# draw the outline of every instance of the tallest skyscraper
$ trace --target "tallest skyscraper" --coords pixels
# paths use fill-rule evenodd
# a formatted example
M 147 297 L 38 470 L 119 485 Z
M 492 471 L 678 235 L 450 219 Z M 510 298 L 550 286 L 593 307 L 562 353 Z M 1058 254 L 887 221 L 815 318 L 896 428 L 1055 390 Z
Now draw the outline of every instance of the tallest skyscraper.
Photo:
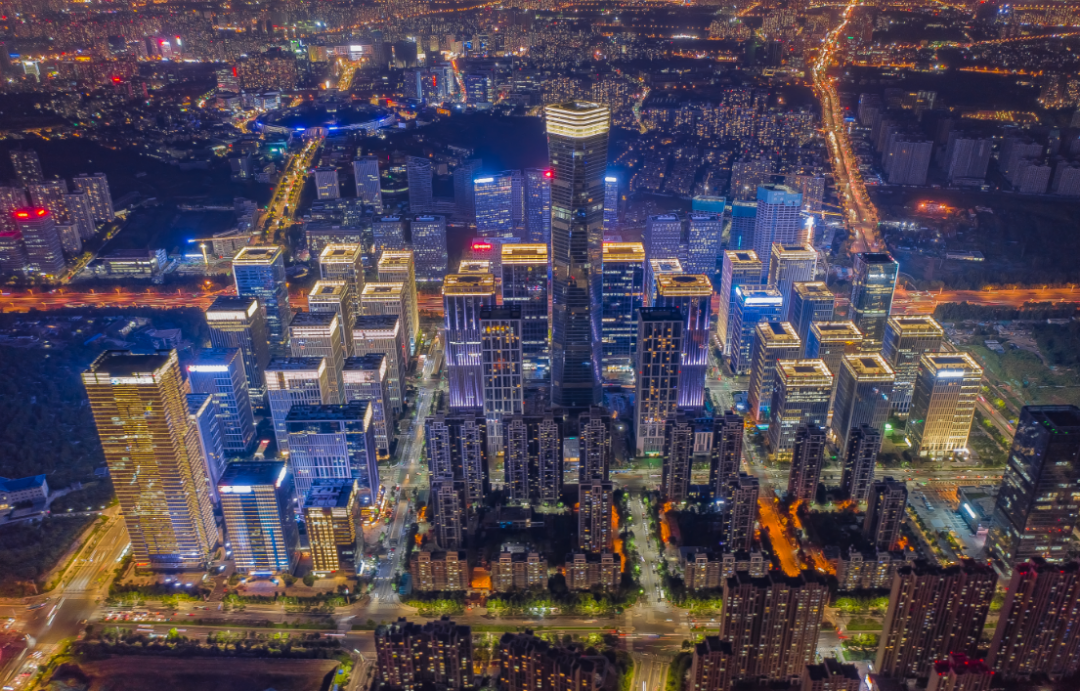
M 552 404 L 579 409 L 599 403 L 601 390 L 601 318 L 603 215 L 610 111 L 605 105 L 576 101 L 545 107 L 550 163 L 553 174 L 551 185 L 551 249 L 553 305 L 552 328 Z

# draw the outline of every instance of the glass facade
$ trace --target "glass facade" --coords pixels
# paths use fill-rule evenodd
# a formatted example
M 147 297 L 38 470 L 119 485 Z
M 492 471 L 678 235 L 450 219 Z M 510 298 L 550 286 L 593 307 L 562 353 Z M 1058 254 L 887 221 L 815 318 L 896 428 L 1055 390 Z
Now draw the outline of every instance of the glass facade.
M 233 260 L 232 265 L 237 294 L 242 297 L 256 297 L 266 316 L 268 336 L 272 348 L 279 350 L 288 349 L 288 326 L 291 320 L 291 316 L 283 253 L 282 248 L 275 246 L 249 246 L 242 248 Z
M 637 313 L 643 307 L 644 289 L 645 253 L 642 243 L 623 243 L 605 242 L 603 246 L 602 327 L 602 347 L 603 369 L 605 376 L 617 378 L 621 374 L 632 374 L 636 355 L 637 333 Z

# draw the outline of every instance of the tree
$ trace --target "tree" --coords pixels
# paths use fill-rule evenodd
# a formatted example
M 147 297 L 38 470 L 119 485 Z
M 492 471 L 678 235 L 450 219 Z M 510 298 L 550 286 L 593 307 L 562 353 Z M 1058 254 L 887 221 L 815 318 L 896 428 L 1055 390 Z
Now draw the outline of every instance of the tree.
M 305 574 L 302 580 L 304 585 L 310 587 L 314 585 L 316 581 L 316 576 L 310 572 Z

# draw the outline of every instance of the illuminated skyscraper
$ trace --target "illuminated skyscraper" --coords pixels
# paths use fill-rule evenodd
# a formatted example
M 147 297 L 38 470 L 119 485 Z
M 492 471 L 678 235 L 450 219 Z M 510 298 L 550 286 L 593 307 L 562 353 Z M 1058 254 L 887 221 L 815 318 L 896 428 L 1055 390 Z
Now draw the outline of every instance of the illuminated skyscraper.
M 343 388 L 342 377 L 342 369 L 345 356 L 342 345 L 341 324 L 337 314 L 326 312 L 297 312 L 290 325 L 290 343 L 292 358 L 324 358 L 327 369 L 326 376 L 329 389 L 327 404 L 339 404 L 343 402 L 342 395 Z
M 615 535 L 612 526 L 613 498 L 613 484 L 609 481 L 590 479 L 579 483 L 579 495 L 578 550 L 587 553 L 612 553 Z
M 548 255 L 546 244 L 504 244 L 501 249 L 502 262 L 502 293 L 503 305 L 520 308 L 522 322 L 521 341 L 526 376 L 541 378 L 546 374 L 550 365 L 550 350 L 548 336 Z
M 10 229 L 0 230 L 0 277 L 7 278 L 13 276 L 20 276 L 29 268 L 25 245 L 21 234 L 14 226 L 13 220 Z
M 710 457 L 710 485 L 713 489 L 714 498 L 729 501 L 729 483 L 738 480 L 741 466 L 743 438 L 745 431 L 745 419 L 732 411 L 724 414 L 718 414 L 712 420 L 712 433 Z
M 730 356 L 731 338 L 730 337 L 736 299 L 735 289 L 740 286 L 750 289 L 761 286 L 761 275 L 762 265 L 756 254 L 751 250 L 745 251 L 726 251 L 723 256 L 723 263 L 719 293 L 720 300 L 717 323 L 717 333 L 725 356 Z
M 787 491 L 789 499 L 811 502 L 816 498 L 826 445 L 826 433 L 825 428 L 812 425 L 801 425 L 795 429 L 792 450 L 792 460 Z
M 795 282 L 790 293 L 790 300 L 785 300 L 788 306 L 787 315 L 787 321 L 791 323 L 799 337 L 805 351 L 810 333 L 811 324 L 818 322 L 832 321 L 834 313 L 834 296 L 825 283 L 809 281 L 811 282 Z
M 344 361 L 343 372 L 343 403 L 366 401 L 372 405 L 372 423 L 377 451 L 382 456 L 389 456 L 389 442 L 395 430 L 395 417 L 389 394 L 389 358 L 383 353 L 371 353 L 366 355 L 348 358 Z
M 7 230 L 15 230 L 15 221 L 14 212 L 18 209 L 29 206 L 25 190 L 21 187 L 7 186 L 0 186 L 0 229 Z
M 302 504 L 312 560 L 312 570 L 316 573 L 354 572 L 355 568 L 357 534 L 355 521 L 357 488 L 355 480 L 342 480 L 314 479 Z
M 422 625 L 407 622 L 402 618 L 389 625 L 380 625 L 374 632 L 377 678 L 385 689 L 416 689 L 441 687 L 469 691 L 474 688 L 474 668 L 471 629 L 467 626 L 457 626 L 445 616 L 442 620 L 428 622 Z
M 722 497 L 723 507 L 721 548 L 724 552 L 751 551 L 755 540 L 755 524 L 759 509 L 760 482 L 756 477 L 740 472 L 737 478 L 729 482 L 725 493 Z
M 131 541 L 131 547 L 137 567 L 158 570 L 205 569 L 218 542 L 211 492 L 195 426 L 188 423 L 187 388 L 180 370 L 176 350 L 140 356 L 127 351 L 107 351 L 101 354 L 82 375 L 106 460 Z
M 686 501 L 689 494 L 690 476 L 695 443 L 695 426 L 692 418 L 684 415 L 671 415 L 663 425 L 662 469 L 660 491 L 661 501 L 679 503 Z
M 400 214 L 386 214 L 372 218 L 371 224 L 372 234 L 376 256 L 387 250 L 402 250 L 407 248 L 406 235 L 407 218 Z
M 285 426 L 288 437 L 289 461 L 298 497 L 304 497 L 315 479 L 355 480 L 359 492 L 364 496 L 363 503 L 373 506 L 379 494 L 380 482 L 372 421 L 373 408 L 369 401 L 358 401 L 343 405 L 294 405 L 285 418 Z
M 685 320 L 678 308 L 642 308 L 639 312 L 638 326 L 637 379 L 634 426 L 636 433 L 636 448 L 639 455 L 660 453 L 663 449 L 665 429 L 668 418 L 674 414 L 678 406 L 680 374 L 685 326 Z
M 400 318 L 394 315 L 378 315 L 356 317 L 353 333 L 354 357 L 376 353 L 385 355 L 387 359 L 387 371 L 386 378 L 388 402 L 394 415 L 399 415 L 403 409 L 407 361 L 405 340 Z
M 267 393 L 267 402 L 270 409 L 278 450 L 283 454 L 288 452 L 288 432 L 286 426 L 286 417 L 293 406 L 328 404 L 332 399 L 325 358 L 274 358 L 269 364 L 266 371 Z
M 455 209 L 457 216 L 470 223 L 475 222 L 475 191 L 473 181 L 478 175 L 482 166 L 482 161 L 478 159 L 470 159 L 464 161 L 455 168 L 453 175 Z
M 831 428 L 838 449 L 847 449 L 852 431 L 865 423 L 882 432 L 891 406 L 892 390 L 895 374 L 879 353 L 867 353 L 862 355 L 845 355 L 838 372 Z
M 723 226 L 723 214 L 696 211 L 690 213 L 687 218 L 688 223 L 686 257 L 683 263 L 685 271 L 691 274 L 702 274 L 707 276 L 711 279 L 717 272 L 717 260 L 721 253 L 721 242 Z
M 602 334 L 603 362 L 605 377 L 617 378 L 620 373 L 632 372 L 636 356 L 637 334 L 637 313 L 643 307 L 645 255 L 642 243 L 625 243 L 605 242 L 603 246 L 603 284 L 602 288 L 603 306 Z
M 448 260 L 446 230 L 446 217 L 439 215 L 418 215 L 413 217 L 411 222 L 412 244 L 415 255 L 416 271 L 417 279 L 426 282 L 441 282 L 448 271 Z
M 555 405 L 578 409 L 599 403 L 601 390 L 601 314 L 604 171 L 606 166 L 610 112 L 607 107 L 585 102 L 569 102 L 545 107 L 550 162 L 553 172 L 551 196 L 552 200 L 552 376 L 551 401 Z
M 413 316 L 410 312 L 410 291 L 403 282 L 367 283 L 364 287 L 360 297 L 360 314 L 368 316 L 385 315 L 391 315 L 398 316 L 401 320 L 406 347 L 406 357 L 411 356 L 417 335 L 417 327 L 412 320 Z
M 679 375 L 678 407 L 684 409 L 700 409 L 704 404 L 705 380 L 708 366 L 712 288 L 711 282 L 706 276 L 685 274 L 658 277 L 658 297 L 655 306 L 678 309 L 684 318 L 684 327 L 682 337 L 682 354 Z
M 357 244 L 331 244 L 324 247 L 319 256 L 319 264 L 320 276 L 321 280 L 340 281 L 349 286 L 352 303 L 352 313 L 354 317 L 360 316 L 360 299 L 365 283 L 364 269 L 362 260 L 363 254 L 361 246 Z
M 862 334 L 852 321 L 824 321 L 811 323 L 808 338 L 804 345 L 805 357 L 809 359 L 822 359 L 834 377 L 833 388 L 834 397 L 844 356 L 861 352 Z
M 768 274 L 767 285 L 776 288 L 783 296 L 785 305 L 789 310 L 792 300 L 793 285 L 798 282 L 806 282 L 813 281 L 816 274 L 817 254 L 813 247 L 809 245 L 774 243 L 771 248 L 771 256 L 768 268 Z
M 382 212 L 382 204 L 381 183 L 378 158 L 371 156 L 366 156 L 353 161 L 353 168 L 355 179 L 356 197 L 366 204 L 374 206 L 376 212 Z
M 751 365 L 751 356 L 754 333 L 757 324 L 763 321 L 778 321 L 783 315 L 783 299 L 777 290 L 770 288 L 752 288 L 736 287 L 734 291 L 735 295 L 735 307 L 729 333 L 730 346 L 730 368 L 737 375 L 744 375 L 749 373 Z
M 983 370 L 967 352 L 950 353 L 930 353 L 922 356 L 917 375 L 908 426 L 913 453 L 922 456 L 941 457 L 966 449 L 977 400 L 980 394 Z
M 264 371 L 270 359 L 265 313 L 259 308 L 258 299 L 254 297 L 219 296 L 204 313 L 210 333 L 211 344 L 216 348 L 238 348 L 241 353 L 250 396 L 253 404 L 260 405 L 264 403 L 266 388 Z
M 52 179 L 26 186 L 33 207 L 47 208 L 58 225 L 71 225 L 71 217 L 66 203 L 66 199 L 69 190 L 66 182 L 62 179 Z
M 314 178 L 317 195 L 318 200 L 336 199 L 340 198 L 340 183 L 337 169 L 332 167 L 321 167 L 314 170 Z
M 855 255 L 851 299 L 851 308 L 855 323 L 864 335 L 862 349 L 868 352 L 880 350 L 883 344 L 885 326 L 890 314 L 894 291 L 899 270 L 898 263 L 886 252 L 870 252 Z
M 105 173 L 97 173 L 91 176 L 83 174 L 72 179 L 72 184 L 75 190 L 88 193 L 92 215 L 95 222 L 100 223 L 112 222 L 115 218 L 113 201 Z
M 613 229 L 617 226 L 619 219 L 619 180 L 617 176 L 613 175 L 606 175 L 604 179 L 605 184 L 604 201 L 604 213 L 603 220 L 604 230 L 609 230 Z
M 906 417 L 911 403 L 913 391 L 921 357 L 926 354 L 939 352 L 944 338 L 944 332 L 940 325 L 929 315 L 914 315 L 912 316 L 894 316 L 887 319 L 881 353 L 896 373 L 893 408 L 901 417 Z
M 681 266 L 686 257 L 686 251 L 684 227 L 684 220 L 676 213 L 666 213 L 648 217 L 643 239 L 646 255 L 649 260 L 678 260 Z M 657 277 L 653 270 L 652 266 L 647 267 L 648 274 L 646 278 L 648 285 L 655 286 Z
M 75 226 L 78 235 L 81 240 L 87 240 L 93 238 L 95 233 L 95 224 L 89 196 L 86 192 L 77 192 L 64 195 L 64 202 L 68 212 L 70 224 Z
M 644 306 L 656 306 L 658 294 L 658 277 L 662 275 L 680 275 L 684 273 L 681 262 L 676 258 L 655 259 L 651 257 L 646 266 L 646 273 L 645 294 L 643 302 Z
M 58 278 L 62 276 L 66 268 L 60 234 L 54 215 L 46 208 L 27 207 L 15 210 L 14 215 L 16 227 L 22 238 L 26 256 L 27 266 L 34 273 L 48 277 Z
M 756 224 L 757 208 L 757 201 L 732 200 L 731 220 L 727 248 L 732 251 L 754 251 L 754 229 Z
M 562 420 L 552 415 L 528 415 L 505 418 L 505 482 L 511 501 L 535 504 L 552 504 L 558 503 L 562 487 L 563 461 L 563 432 Z
M 610 468 L 612 457 L 612 436 L 610 428 L 611 422 L 610 416 L 603 408 L 593 407 L 578 416 L 579 454 L 580 458 L 579 481 L 584 482 L 591 480 L 608 480 L 610 476 Z
M 218 485 L 218 492 L 221 497 L 222 512 L 236 570 L 241 573 L 268 576 L 280 572 L 291 573 L 299 559 L 299 541 L 294 504 L 294 494 L 286 463 L 281 461 L 246 461 L 229 463 Z
M 523 374 L 521 333 L 522 329 L 521 310 L 516 306 L 505 307 L 483 306 L 480 311 L 480 331 L 483 374 L 483 409 L 487 422 L 490 447 L 489 454 L 494 456 L 503 449 L 503 417 L 523 414 Z
M 491 274 L 453 274 L 446 277 L 443 287 L 445 322 L 445 357 L 450 395 L 450 407 L 455 408 L 483 408 L 483 369 L 480 327 L 480 312 L 482 307 L 495 305 L 495 292 L 494 279 Z
M 882 431 L 867 424 L 863 424 L 851 431 L 846 449 L 842 449 L 844 466 L 841 485 L 847 492 L 850 499 L 857 502 L 867 501 L 874 481 L 875 468 L 882 441 Z
M 277 246 L 260 245 L 243 247 L 232 261 L 232 266 L 237 293 L 240 297 L 256 297 L 266 316 L 268 336 L 272 349 L 283 350 L 288 349 L 288 326 L 291 320 L 291 314 L 286 279 L 283 250 Z
M 448 476 L 431 478 L 430 503 L 430 523 L 436 545 L 441 549 L 458 550 L 466 545 L 468 514 L 468 506 L 465 481 Z
M 340 327 L 339 332 L 344 356 L 348 357 L 353 351 L 352 342 L 352 334 L 355 316 L 352 310 L 353 302 L 349 285 L 343 281 L 318 281 L 308 294 L 308 311 L 312 313 L 325 314 L 331 313 L 337 315 Z
M 512 238 L 516 227 L 514 215 L 515 206 L 520 209 L 522 202 L 522 191 L 523 183 L 521 171 L 505 171 L 500 173 L 474 178 L 474 185 L 477 234 L 482 237 L 503 238 Z
M 787 186 L 770 184 L 757 187 L 757 204 L 754 228 L 753 248 L 763 263 L 763 279 L 767 279 L 771 274 L 772 247 L 775 242 L 785 245 L 802 244 L 806 239 L 801 215 L 802 195 Z
M 432 173 L 432 165 L 429 159 L 411 156 L 406 159 L 406 168 L 410 211 L 414 213 L 429 212 L 433 210 Z
M 245 455 L 250 451 L 255 439 L 255 425 L 241 350 L 233 348 L 223 349 L 208 349 L 201 351 L 197 359 L 187 367 L 189 381 L 192 392 L 209 394 L 214 397 L 222 433 L 222 447 L 224 451 L 236 455 Z
M 425 438 L 427 446 L 428 469 L 432 477 L 451 478 L 465 482 L 466 501 L 470 505 L 476 505 L 482 502 L 489 485 L 487 453 L 488 447 L 486 421 L 480 409 L 453 410 L 446 405 L 446 397 L 440 392 L 432 405 L 433 414 L 425 419 Z
M 224 471 L 226 463 L 219 407 L 212 394 L 191 393 L 186 395 L 189 423 L 196 428 L 201 456 L 207 471 L 207 477 L 214 503 L 218 505 L 217 483 Z
M 413 250 L 385 250 L 379 257 L 377 266 L 378 270 L 378 281 L 385 283 L 402 283 L 404 290 L 403 299 L 405 312 L 410 355 L 415 355 L 419 344 L 420 327 L 416 283 L 416 274 Z M 365 294 L 361 294 L 361 301 L 365 300 Z
M 9 156 L 15 173 L 15 178 L 20 186 L 25 187 L 43 180 L 43 174 L 41 164 L 36 151 L 16 149 L 9 152 Z
M 874 482 L 871 486 L 868 495 L 868 504 L 863 526 L 863 536 L 880 552 L 894 551 L 901 548 L 901 529 L 905 515 L 908 495 L 906 483 L 895 481 L 892 477 L 885 477 L 880 481 Z
M 551 236 L 551 180 L 553 176 L 553 171 L 546 169 L 525 169 L 524 174 L 524 242 L 549 245 Z
M 748 414 L 761 425 L 770 421 L 770 413 L 776 381 L 776 369 L 778 360 L 795 360 L 801 351 L 801 344 L 792 326 L 788 322 L 769 321 L 759 323 L 755 326 L 753 344 L 751 350 L 750 376 L 747 401 Z
M 783 456 L 790 454 L 794 441 L 795 430 L 801 425 L 826 426 L 833 385 L 833 377 L 822 360 L 813 359 L 783 359 L 775 364 L 775 381 L 769 420 L 768 441 L 770 452 Z

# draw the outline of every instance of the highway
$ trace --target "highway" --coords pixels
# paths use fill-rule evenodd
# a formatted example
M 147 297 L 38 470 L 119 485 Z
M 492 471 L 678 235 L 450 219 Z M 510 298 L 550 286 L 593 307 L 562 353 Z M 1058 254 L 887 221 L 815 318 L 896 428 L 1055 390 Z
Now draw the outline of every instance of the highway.
M 974 305 L 993 307 L 1009 307 L 1018 308 L 1027 303 L 1039 303 L 1080 302 L 1080 292 L 1075 287 L 1055 288 L 1034 288 L 971 290 L 912 291 L 897 287 L 892 307 L 892 314 L 931 314 L 938 304 L 951 303 L 968 303 Z
M 280 178 L 266 213 L 261 219 L 258 229 L 271 244 L 280 242 L 279 233 L 285 231 L 292 223 L 292 217 L 295 212 L 308 173 L 324 141 L 324 137 L 317 136 L 309 138 L 301 151 L 292 156 Z
M 0 294 L 0 312 L 33 310 L 47 310 L 69 308 L 102 307 L 149 307 L 165 309 L 194 307 L 201 309 L 207 309 L 218 296 L 235 294 L 235 289 L 230 287 L 221 290 L 192 292 L 186 291 L 162 292 L 151 289 L 141 292 L 123 290 L 78 292 L 63 288 L 47 292 L 36 292 L 32 291 L 13 293 Z

